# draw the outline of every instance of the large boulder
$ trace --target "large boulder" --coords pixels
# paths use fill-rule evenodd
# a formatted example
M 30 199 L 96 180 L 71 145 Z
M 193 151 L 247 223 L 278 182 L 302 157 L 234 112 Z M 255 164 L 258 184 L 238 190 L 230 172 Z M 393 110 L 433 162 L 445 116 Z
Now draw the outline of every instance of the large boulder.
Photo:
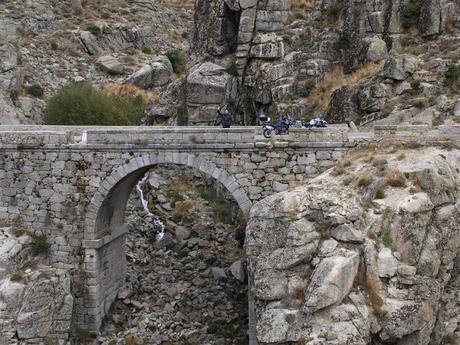
M 170 82 L 173 72 L 173 68 L 171 63 L 169 59 L 165 56 L 158 56 L 154 58 L 150 63 L 145 65 L 131 76 L 129 78 L 127 82 L 142 88 L 146 89 L 154 87 L 163 86 Z
M 435 35 L 440 33 L 441 25 L 441 0 L 422 0 L 421 3 L 420 11 L 419 26 L 421 34 L 425 37 Z
M 314 272 L 306 294 L 303 310 L 312 313 L 331 305 L 342 302 L 341 301 L 347 296 L 351 289 L 353 282 L 358 271 L 359 261 L 359 257 L 358 253 L 346 251 L 344 255 L 328 257 L 322 260 L 316 268 Z
M 214 121 L 219 107 L 224 103 L 229 102 L 236 98 L 236 78 L 229 74 L 224 67 L 218 65 L 210 62 L 206 62 L 195 67 L 190 73 L 187 78 L 187 93 L 188 119 L 190 123 L 209 123 Z
M 91 32 L 87 31 L 82 31 L 80 34 L 80 41 L 82 45 L 82 46 L 86 51 L 88 53 L 92 55 L 96 55 L 102 53 L 103 50 L 97 40 L 97 39 Z
M 109 55 L 104 55 L 106 56 L 102 56 L 96 60 L 96 65 L 104 71 L 110 74 L 123 74 L 124 72 L 124 66 L 120 63 L 118 59 L 114 57 Z
M 404 80 L 414 73 L 417 69 L 418 59 L 404 55 L 392 55 L 386 62 L 383 69 L 382 73 L 384 77 L 400 81 Z
M 356 186 L 358 178 L 350 180 L 350 176 L 358 176 L 367 171 L 378 177 L 379 172 L 366 156 L 352 155 L 348 158 L 352 164 L 337 176 L 329 171 L 310 180 L 307 185 L 270 196 L 256 203 L 251 210 L 246 231 L 245 247 L 248 260 L 248 283 L 255 306 L 252 333 L 261 345 L 295 343 L 307 340 L 306 344 L 368 344 L 371 337 L 378 342 L 397 344 L 440 344 L 443 337 L 456 332 L 459 311 L 458 288 L 460 261 L 456 260 L 460 248 L 458 191 L 460 187 L 459 172 L 460 150 L 447 150 L 439 148 L 420 148 L 396 153 L 379 154 L 386 162 L 389 171 L 401 171 L 406 177 L 406 186 L 392 192 L 388 191 L 383 199 L 374 199 L 371 208 L 361 202 L 367 189 Z M 411 192 L 416 188 L 422 191 L 416 193 Z
M 36 270 L 29 269 L 23 272 L 18 272 L 0 282 L 0 314 L 4 315 L 3 325 L 9 325 L 9 332 L 0 332 L 0 343 L 13 343 L 18 340 L 24 342 L 41 340 L 42 341 L 55 341 L 68 338 L 71 331 L 71 324 L 74 302 L 70 286 L 70 276 L 67 271 L 48 267 L 42 267 Z
M 359 89 L 356 85 L 347 85 L 336 90 L 332 93 L 330 105 L 327 116 L 328 122 L 348 122 L 352 121 L 359 124 L 360 114 L 359 101 L 358 97 Z

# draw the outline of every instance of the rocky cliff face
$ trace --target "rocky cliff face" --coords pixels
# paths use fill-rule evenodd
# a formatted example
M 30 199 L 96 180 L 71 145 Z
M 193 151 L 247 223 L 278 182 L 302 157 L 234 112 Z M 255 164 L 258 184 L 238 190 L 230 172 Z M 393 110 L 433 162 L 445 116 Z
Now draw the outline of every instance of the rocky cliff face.
M 195 22 L 196 33 L 192 45 L 197 56 L 205 56 L 238 76 L 239 90 L 233 99 L 224 99 L 240 116 L 240 120 L 246 123 L 254 122 L 257 115 L 262 113 L 281 116 L 310 116 L 314 114 L 326 114 L 330 121 L 352 121 L 362 125 L 384 118 L 391 122 L 439 123 L 450 117 L 458 97 L 458 88 L 445 80 L 446 71 L 457 63 L 459 36 L 459 3 L 452 1 L 292 1 L 288 0 L 270 1 L 204 1 L 198 1 Z M 228 39 L 229 33 L 236 33 L 238 42 Z M 239 25 L 234 25 L 239 17 Z
M 32 2 L 11 1 L 0 5 L 0 117 L 2 123 L 40 123 L 46 100 L 64 85 L 73 81 L 86 81 L 119 95 L 120 85 L 136 86 L 128 92 L 142 95 L 146 103 L 146 124 L 213 124 L 217 108 L 227 104 L 241 124 L 255 123 L 258 115 L 307 117 L 323 114 L 332 122 L 354 121 L 358 125 L 381 123 L 396 123 L 437 125 L 444 122 L 459 121 L 460 68 L 458 64 L 460 22 L 458 1 L 390 0 L 375 1 L 347 0 L 202 0 L 173 1 L 147 0 L 131 2 L 119 0 L 113 3 L 74 0 L 62 1 L 41 0 Z M 188 53 L 190 62 L 173 72 L 164 54 L 180 50 L 183 64 Z
M 172 50 L 188 50 L 187 37 L 191 31 L 193 2 L 187 1 L 148 1 L 142 0 L 133 2 L 122 0 L 108 1 L 91 1 L 69 0 L 62 1 L 44 0 L 35 1 L 9 1 L 0 3 L 0 124 L 41 124 L 44 110 L 46 106 L 45 101 L 65 85 L 72 82 L 86 81 L 100 88 L 106 88 L 110 83 L 113 91 L 123 85 L 134 85 L 139 93 L 149 100 L 155 98 L 156 109 L 161 108 L 158 95 L 164 85 L 171 82 L 173 72 L 169 63 L 163 64 L 165 54 Z M 162 117 L 161 109 L 156 111 Z
M 286 344 L 294 342 L 301 344 L 455 344 L 459 341 L 459 321 L 460 306 L 458 297 L 459 275 L 460 226 L 459 222 L 460 152 L 433 148 L 382 153 L 358 151 L 345 158 L 340 165 L 314 179 L 306 186 L 268 197 L 253 207 L 247 229 L 245 248 L 247 252 L 250 290 L 254 300 L 256 325 L 254 330 L 259 344 Z

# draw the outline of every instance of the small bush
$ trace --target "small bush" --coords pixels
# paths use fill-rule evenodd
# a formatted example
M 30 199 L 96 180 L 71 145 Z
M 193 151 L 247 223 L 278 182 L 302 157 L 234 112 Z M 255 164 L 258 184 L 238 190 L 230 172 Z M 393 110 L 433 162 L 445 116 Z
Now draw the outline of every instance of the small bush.
M 451 64 L 445 72 L 444 74 L 445 80 L 444 84 L 448 87 L 452 87 L 450 88 L 456 87 L 460 88 L 460 65 L 457 65 Z
M 457 344 L 457 340 L 459 340 L 459 338 L 453 333 L 452 333 L 443 337 L 443 343 L 446 344 L 450 344 L 454 345 Z
M 23 272 L 19 271 L 11 273 L 10 278 L 10 280 L 14 282 L 18 282 L 22 280 L 23 278 Z
M 375 198 L 378 199 L 384 199 L 386 197 L 385 192 L 383 188 L 381 188 L 376 191 L 376 195 Z
M 187 61 L 187 56 L 183 51 L 179 50 L 171 50 L 173 51 L 169 51 L 166 55 L 170 61 L 173 67 L 174 72 L 178 74 L 180 74 L 184 72 L 186 67 Z
M 100 35 L 101 31 L 100 28 L 96 25 L 92 23 L 87 25 L 86 30 L 87 31 L 91 32 L 92 34 L 96 36 Z
M 404 174 L 400 171 L 391 171 L 388 176 L 388 182 L 387 180 L 388 185 L 392 186 L 397 188 L 404 187 L 406 183 L 406 178 Z
M 27 94 L 38 98 L 42 98 L 44 94 L 44 90 L 41 85 L 35 83 L 26 89 Z
M 36 234 L 32 235 L 32 254 L 35 256 L 42 254 L 48 255 L 50 246 L 49 244 L 46 235 L 34 235 Z
M 52 41 L 50 44 L 50 48 L 55 51 L 56 50 L 58 49 L 58 43 L 56 41 Z
M 185 200 L 182 194 L 174 190 L 171 190 L 166 193 L 166 194 L 171 203 L 172 208 L 173 207 L 177 204 L 175 203 L 181 202 Z
M 189 224 L 193 221 L 190 217 L 190 212 L 193 208 L 194 206 L 194 202 L 190 201 L 185 201 L 181 202 L 176 203 L 172 212 L 172 219 L 177 222 L 180 222 L 185 224 Z
M 384 246 L 389 248 L 393 251 L 396 251 L 396 248 L 394 244 L 393 240 L 391 236 L 391 233 L 389 229 L 386 229 L 382 231 L 378 237 L 378 239 Z
M 153 52 L 151 48 L 149 47 L 143 47 L 142 51 L 144 54 L 151 55 Z
M 181 33 L 181 37 L 185 39 L 187 39 L 189 35 L 188 36 L 188 32 L 185 31 Z
M 144 113 L 144 107 L 141 99 L 137 97 L 129 101 L 117 96 L 110 95 L 96 89 L 91 84 L 84 83 L 73 83 L 63 87 L 60 91 L 49 100 L 44 120 L 47 125 L 138 125 Z
M 226 203 L 220 202 L 218 203 L 217 203 L 213 206 L 213 210 L 218 220 L 226 220 L 231 214 L 231 208 Z
M 415 79 L 410 82 L 410 84 L 411 88 L 415 90 L 419 88 L 422 81 L 420 80 L 422 79 Z
M 332 176 L 338 176 L 344 173 L 345 172 L 345 168 L 350 166 L 351 165 L 351 161 L 347 159 L 342 159 L 335 165 L 331 173 Z
M 403 14 L 402 22 L 402 26 L 404 29 L 408 29 L 415 25 L 417 25 L 420 14 L 420 7 L 418 4 L 410 3 L 403 7 L 402 16 Z
M 92 338 L 91 334 L 87 331 L 83 329 L 78 328 L 76 331 L 76 333 L 77 343 L 83 345 L 90 344 L 92 340 Z
M 10 89 L 9 92 L 10 99 L 11 99 L 14 104 L 22 94 L 21 89 L 17 88 L 12 88 L 14 89 Z
M 238 70 L 235 62 L 233 62 L 226 68 L 226 72 L 231 75 L 236 76 L 240 75 L 238 74 Z
M 358 187 L 365 187 L 369 186 L 372 182 L 373 181 L 373 177 L 370 173 L 366 172 L 358 179 Z
M 328 6 L 327 11 L 327 16 L 336 20 L 338 19 L 343 8 L 343 5 L 340 0 L 336 3 L 332 4 Z

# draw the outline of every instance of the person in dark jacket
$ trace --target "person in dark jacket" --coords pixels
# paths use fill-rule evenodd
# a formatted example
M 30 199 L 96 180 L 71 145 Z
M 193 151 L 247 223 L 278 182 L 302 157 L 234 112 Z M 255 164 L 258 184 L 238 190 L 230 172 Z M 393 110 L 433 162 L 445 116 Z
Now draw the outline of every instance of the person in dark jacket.
M 223 128 L 230 128 L 233 123 L 233 117 L 229 111 L 227 110 L 229 109 L 225 109 L 222 113 L 219 109 L 218 112 L 220 117 L 220 121 Z

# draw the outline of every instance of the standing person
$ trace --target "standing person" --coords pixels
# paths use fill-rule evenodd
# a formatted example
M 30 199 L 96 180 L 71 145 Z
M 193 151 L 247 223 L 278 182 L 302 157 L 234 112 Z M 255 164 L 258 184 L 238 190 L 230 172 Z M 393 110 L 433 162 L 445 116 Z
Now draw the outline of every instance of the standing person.
M 218 109 L 218 113 L 220 117 L 220 122 L 223 128 L 230 128 L 233 123 L 233 117 L 227 108 L 222 112 L 219 110 Z

